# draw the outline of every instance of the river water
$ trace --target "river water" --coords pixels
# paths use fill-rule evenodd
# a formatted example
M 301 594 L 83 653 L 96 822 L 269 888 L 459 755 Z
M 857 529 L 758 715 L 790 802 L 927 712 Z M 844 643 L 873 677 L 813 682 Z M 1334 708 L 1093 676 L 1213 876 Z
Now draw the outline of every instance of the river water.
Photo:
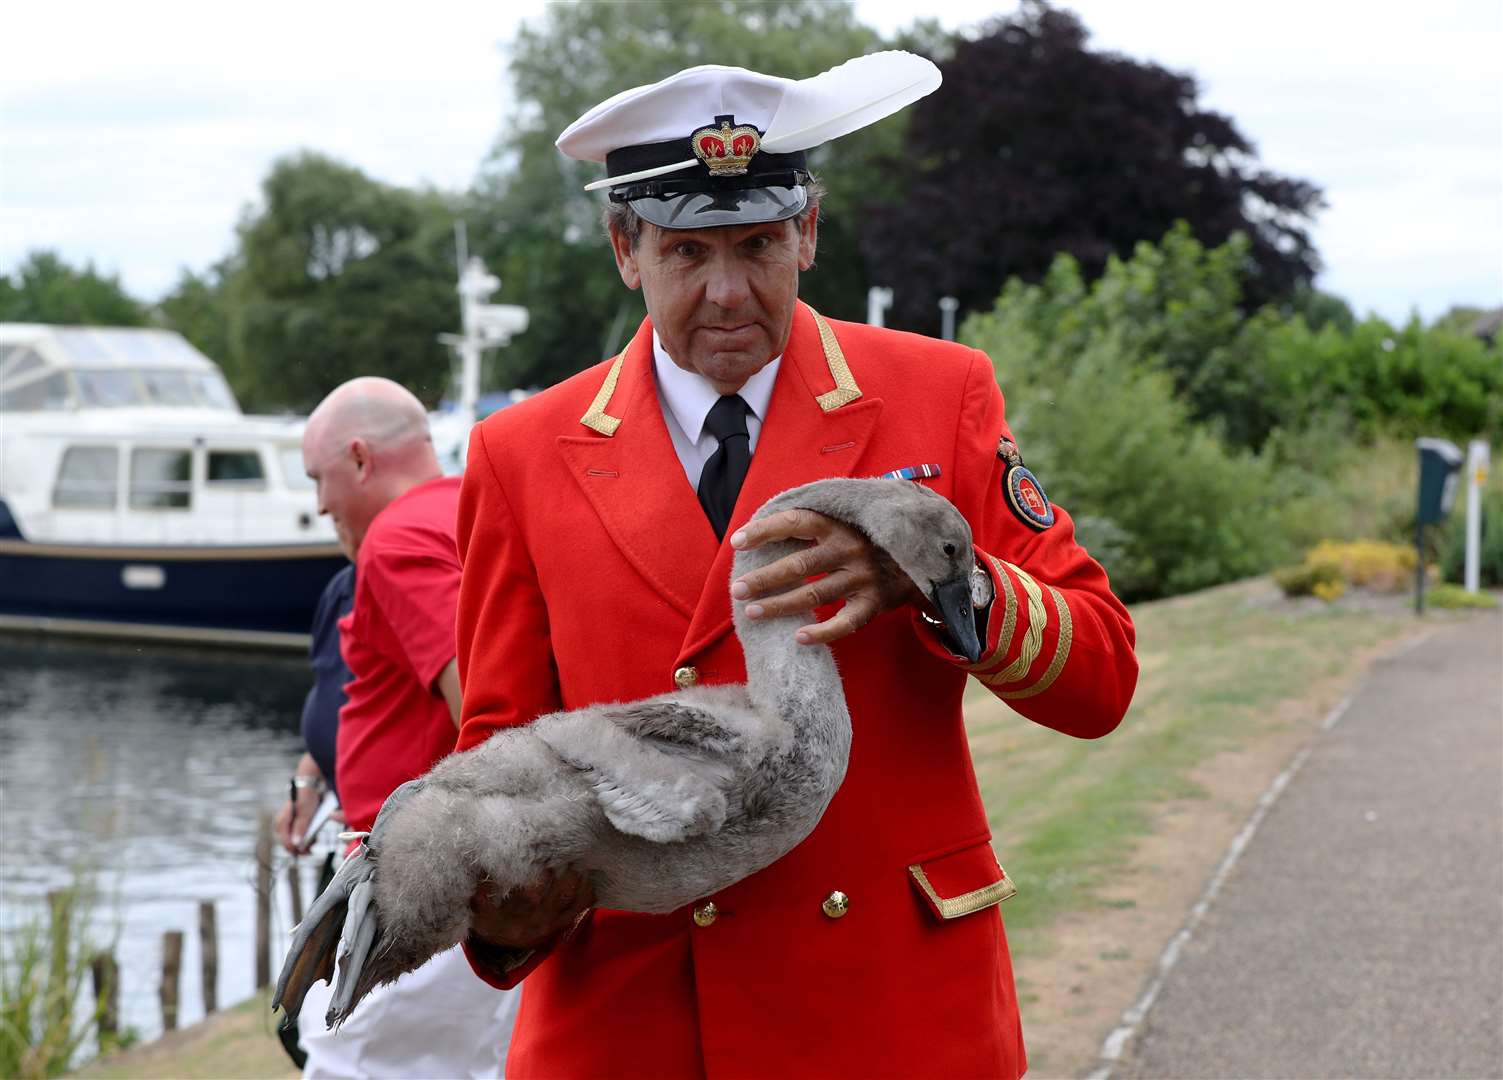
M 86 931 L 94 947 L 113 947 L 121 971 L 121 1022 L 146 1040 L 161 1032 L 160 987 L 163 931 L 184 931 L 179 1023 L 186 1026 L 203 1016 L 197 908 L 203 899 L 216 902 L 218 929 L 218 1002 L 221 1009 L 252 994 L 254 981 L 255 843 L 258 813 L 274 811 L 286 797 L 288 777 L 302 747 L 295 728 L 310 677 L 303 657 L 0 637 L 0 927 L 9 941 L 26 919 L 45 919 L 45 893 L 86 879 L 95 887 Z M 291 921 L 286 856 L 277 849 L 272 938 L 276 964 Z M 312 859 L 303 858 L 304 897 L 311 895 Z

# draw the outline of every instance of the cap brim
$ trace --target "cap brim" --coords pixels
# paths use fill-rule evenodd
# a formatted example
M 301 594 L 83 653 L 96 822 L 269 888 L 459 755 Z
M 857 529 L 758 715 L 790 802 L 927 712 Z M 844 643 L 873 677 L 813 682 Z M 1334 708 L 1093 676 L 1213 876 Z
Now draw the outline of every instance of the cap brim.
M 663 198 L 642 198 L 631 200 L 629 205 L 645 220 L 665 229 L 684 230 L 779 221 L 793 217 L 807 206 L 808 196 L 804 185 L 788 187 L 755 187 L 738 190 L 721 190 L 690 192 Z

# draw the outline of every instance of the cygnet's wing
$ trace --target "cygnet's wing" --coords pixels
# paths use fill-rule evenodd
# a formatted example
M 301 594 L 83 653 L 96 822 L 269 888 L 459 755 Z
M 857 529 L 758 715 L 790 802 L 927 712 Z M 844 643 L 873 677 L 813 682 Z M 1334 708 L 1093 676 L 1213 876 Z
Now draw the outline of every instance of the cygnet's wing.
M 726 790 L 734 780 L 735 769 L 730 754 L 742 738 L 707 709 L 657 699 L 623 706 L 589 708 L 547 717 L 534 726 L 537 734 L 568 764 L 585 772 L 608 821 L 621 832 L 659 842 L 673 842 L 716 832 L 726 819 Z
M 282 1007 L 289 1018 L 295 1021 L 307 992 L 315 981 L 333 982 L 336 957 L 352 892 L 369 879 L 373 870 L 363 851 L 348 858 L 323 893 L 316 899 L 303 920 L 297 927 L 276 986 L 271 1008 Z

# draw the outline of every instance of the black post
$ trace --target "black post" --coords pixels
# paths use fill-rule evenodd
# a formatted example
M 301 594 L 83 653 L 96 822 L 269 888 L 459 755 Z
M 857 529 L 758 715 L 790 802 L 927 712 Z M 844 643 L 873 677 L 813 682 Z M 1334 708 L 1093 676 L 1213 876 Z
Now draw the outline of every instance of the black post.
M 1417 559 L 1416 582 L 1416 615 L 1424 615 L 1424 581 L 1425 573 L 1423 535 L 1423 524 L 1417 515 L 1416 526 L 1416 545 Z

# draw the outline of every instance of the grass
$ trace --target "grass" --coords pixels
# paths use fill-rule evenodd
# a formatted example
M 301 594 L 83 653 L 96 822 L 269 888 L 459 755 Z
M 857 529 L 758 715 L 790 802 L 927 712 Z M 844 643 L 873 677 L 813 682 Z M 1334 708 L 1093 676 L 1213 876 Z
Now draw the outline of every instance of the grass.
M 200 1023 L 124 1053 L 107 1057 L 82 1069 L 78 1076 L 114 1080 L 154 1080 L 164 1077 L 198 1080 L 202 1078 L 290 1078 L 299 1075 L 278 1041 L 266 991 L 234 1007 L 214 1014 Z
M 967 715 L 976 766 L 999 854 L 1021 889 L 1006 907 L 1009 942 L 1018 954 L 1046 948 L 1049 925 L 1062 916 L 1107 902 L 1099 894 L 1150 828 L 1156 809 L 1169 800 L 1207 798 L 1191 777 L 1196 766 L 1222 750 L 1233 749 L 1274 729 L 1278 705 L 1307 696 L 1319 682 L 1350 672 L 1363 650 L 1404 634 L 1414 623 L 1407 615 L 1285 603 L 1265 578 L 1135 607 L 1141 677 L 1133 706 L 1119 729 L 1102 741 L 1080 741 L 1023 721 L 974 682 L 967 696 Z

